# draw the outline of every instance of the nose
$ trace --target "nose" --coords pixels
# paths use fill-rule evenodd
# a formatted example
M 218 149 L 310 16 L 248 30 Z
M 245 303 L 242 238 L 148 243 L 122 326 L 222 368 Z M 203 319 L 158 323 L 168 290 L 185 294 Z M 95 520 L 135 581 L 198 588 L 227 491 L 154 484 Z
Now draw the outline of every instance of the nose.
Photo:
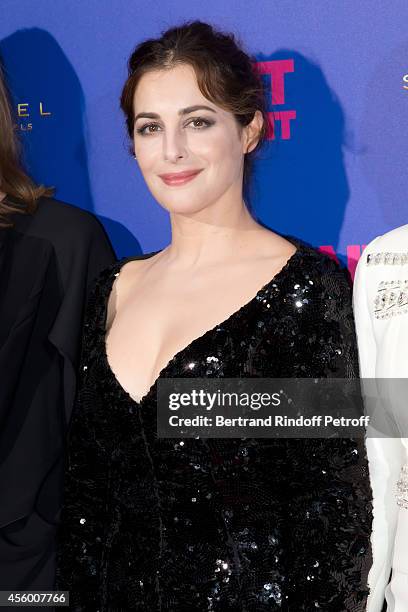
M 180 128 L 177 127 L 171 131 L 168 127 L 165 133 L 163 141 L 163 154 L 164 160 L 169 161 L 174 163 L 180 158 L 185 158 L 187 155 L 185 137 Z

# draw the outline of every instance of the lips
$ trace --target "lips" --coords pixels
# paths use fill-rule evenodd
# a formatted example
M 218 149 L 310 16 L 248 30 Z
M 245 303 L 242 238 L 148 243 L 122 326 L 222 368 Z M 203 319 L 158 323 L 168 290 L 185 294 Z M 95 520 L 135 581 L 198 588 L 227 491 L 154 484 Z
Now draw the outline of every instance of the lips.
M 193 171 L 184 171 L 176 173 L 171 173 L 159 175 L 164 182 L 169 185 L 176 185 L 183 184 L 191 180 L 203 170 L 201 169 Z

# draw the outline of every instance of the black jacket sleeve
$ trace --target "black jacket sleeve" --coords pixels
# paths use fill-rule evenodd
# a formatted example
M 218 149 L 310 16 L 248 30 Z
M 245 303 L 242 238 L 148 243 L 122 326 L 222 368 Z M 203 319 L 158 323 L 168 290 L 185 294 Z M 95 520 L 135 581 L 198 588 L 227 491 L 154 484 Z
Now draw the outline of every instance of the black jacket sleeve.
M 55 578 L 55 536 L 61 502 L 64 439 L 75 396 L 82 324 L 85 304 L 94 280 L 100 270 L 113 262 L 115 257 L 105 232 L 94 216 L 75 207 L 52 200 L 42 199 L 35 215 L 16 215 L 14 227 L 1 233 L 0 267 L 1 271 L 0 311 L 7 316 L 0 317 L 0 362 L 7 375 L 0 394 L 0 413 L 2 420 L 0 445 L 0 589 L 52 589 Z

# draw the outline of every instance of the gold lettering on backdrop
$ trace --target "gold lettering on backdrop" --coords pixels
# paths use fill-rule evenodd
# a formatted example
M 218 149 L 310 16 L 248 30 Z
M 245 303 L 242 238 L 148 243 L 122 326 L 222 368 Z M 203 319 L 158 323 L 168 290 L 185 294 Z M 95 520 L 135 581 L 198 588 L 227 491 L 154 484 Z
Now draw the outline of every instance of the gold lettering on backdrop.
M 18 109 L 18 116 L 21 117 L 27 117 L 29 116 L 28 110 L 28 103 L 19 103 L 17 107 Z
M 50 116 L 51 114 L 51 112 L 48 112 L 44 111 L 43 107 L 43 103 L 41 101 L 40 104 L 40 115 L 43 116 Z
M 403 88 L 408 90 L 408 78 L 408 74 L 405 74 L 402 78 L 405 83 L 407 83 L 406 85 L 403 85 Z
M 27 117 L 31 117 L 34 113 L 36 117 L 45 118 L 52 116 L 52 112 L 48 111 L 46 103 L 42 102 L 38 102 L 38 107 L 37 104 L 25 103 L 17 103 L 17 116 L 23 118 Z M 33 122 L 28 123 L 20 122 L 21 123 L 17 126 L 20 131 L 24 132 L 33 131 Z M 34 112 L 35 109 L 39 109 L 35 113 Z

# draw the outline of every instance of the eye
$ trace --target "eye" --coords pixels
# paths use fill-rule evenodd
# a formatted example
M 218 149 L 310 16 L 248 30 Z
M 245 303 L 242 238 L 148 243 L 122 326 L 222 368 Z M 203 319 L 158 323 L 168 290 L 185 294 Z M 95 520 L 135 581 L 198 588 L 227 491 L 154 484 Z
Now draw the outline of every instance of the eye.
M 187 125 L 190 123 L 194 123 L 195 124 L 199 123 L 203 124 L 203 127 L 194 128 L 197 129 L 204 129 L 209 126 L 214 124 L 210 121 L 199 117 L 200 118 L 195 118 L 191 119 Z
M 141 127 L 136 129 L 136 131 L 138 134 L 145 135 L 150 134 L 155 132 L 148 131 L 150 132 L 146 132 L 145 130 L 152 127 L 158 127 L 158 124 L 156 123 L 148 123 L 150 124 L 145 124 L 145 125 Z

